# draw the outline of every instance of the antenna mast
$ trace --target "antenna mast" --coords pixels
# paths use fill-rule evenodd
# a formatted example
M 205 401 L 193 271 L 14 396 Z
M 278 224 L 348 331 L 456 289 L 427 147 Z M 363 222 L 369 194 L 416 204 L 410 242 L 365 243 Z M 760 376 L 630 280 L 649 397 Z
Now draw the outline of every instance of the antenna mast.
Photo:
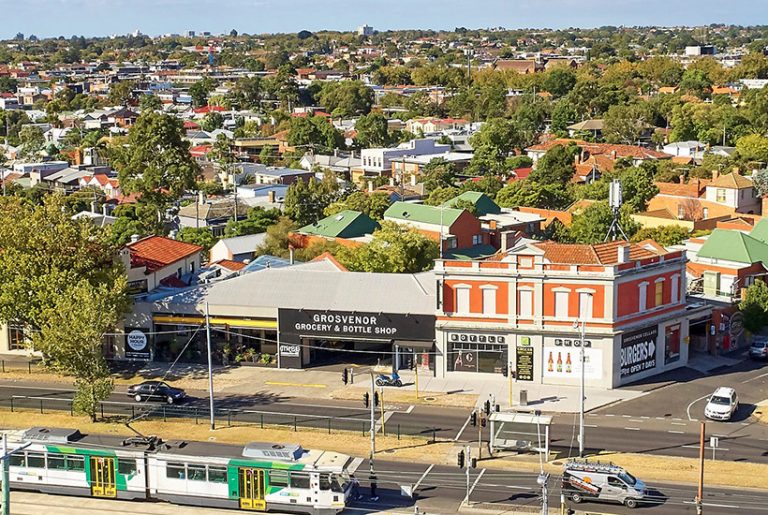
M 628 239 L 620 224 L 620 210 L 622 203 L 622 187 L 619 179 L 613 179 L 609 187 L 609 204 L 613 213 L 613 219 L 604 240 L 605 241 L 609 240 L 614 241 L 618 238 L 619 233 L 624 240 L 628 240 Z

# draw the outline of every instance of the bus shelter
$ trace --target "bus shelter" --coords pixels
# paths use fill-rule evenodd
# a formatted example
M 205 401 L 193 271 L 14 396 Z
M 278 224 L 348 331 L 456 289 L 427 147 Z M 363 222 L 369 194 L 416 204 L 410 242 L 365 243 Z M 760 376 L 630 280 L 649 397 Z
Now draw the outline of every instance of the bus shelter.
M 552 417 L 548 415 L 542 415 L 538 413 L 496 412 L 490 415 L 491 433 L 490 448 L 492 452 L 502 450 L 524 452 L 540 452 L 549 453 L 549 434 Z

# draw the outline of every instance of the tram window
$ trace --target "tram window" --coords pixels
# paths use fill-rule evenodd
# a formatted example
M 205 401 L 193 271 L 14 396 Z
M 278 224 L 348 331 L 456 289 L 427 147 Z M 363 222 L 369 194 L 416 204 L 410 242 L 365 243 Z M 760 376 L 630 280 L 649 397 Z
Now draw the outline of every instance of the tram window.
M 181 463 L 168 463 L 166 467 L 166 475 L 168 478 L 179 479 L 186 479 L 185 464 Z
M 27 456 L 27 463 L 28 468 L 45 468 L 45 456 L 41 454 L 37 454 L 29 453 Z
M 321 491 L 322 490 L 331 490 L 331 481 L 330 474 L 320 474 L 319 483 Z
M 270 486 L 283 487 L 287 487 L 289 484 L 287 471 L 270 470 L 269 475 L 269 482 Z
M 226 468 L 222 467 L 218 467 L 208 466 L 208 481 L 216 483 L 227 483 L 227 472 Z
M 9 465 L 19 467 L 26 467 L 25 455 L 22 451 L 21 453 L 12 454 L 10 457 Z
M 188 479 L 192 481 L 206 481 L 206 471 L 204 465 L 193 465 L 191 464 L 187 466 Z
M 66 457 L 61 454 L 48 454 L 48 468 L 51 469 L 66 470 Z
M 84 457 L 78 456 L 67 456 L 66 460 L 67 462 L 67 466 L 68 470 L 73 471 L 85 471 L 85 464 L 84 466 L 85 461 Z
M 295 488 L 310 489 L 310 478 L 309 474 L 305 473 L 291 473 L 291 487 Z
M 128 476 L 136 474 L 137 470 L 136 460 L 129 458 L 118 458 L 118 473 L 124 475 L 128 475 Z

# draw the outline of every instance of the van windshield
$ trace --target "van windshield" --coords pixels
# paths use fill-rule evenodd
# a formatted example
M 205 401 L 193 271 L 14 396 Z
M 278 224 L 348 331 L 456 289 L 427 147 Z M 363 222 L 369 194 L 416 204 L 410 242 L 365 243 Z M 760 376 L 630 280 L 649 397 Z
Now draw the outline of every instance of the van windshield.
M 634 486 L 637 482 L 637 479 L 629 473 L 627 472 L 623 472 L 619 474 L 619 478 L 623 481 L 630 486 Z

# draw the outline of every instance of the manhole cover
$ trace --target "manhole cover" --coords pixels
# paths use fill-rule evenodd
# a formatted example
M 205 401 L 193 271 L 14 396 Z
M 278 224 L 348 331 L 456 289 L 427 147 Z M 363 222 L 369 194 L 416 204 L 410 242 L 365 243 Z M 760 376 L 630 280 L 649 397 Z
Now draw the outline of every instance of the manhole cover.
M 429 397 L 423 397 L 422 399 L 427 402 L 433 402 L 437 400 L 435 397 L 427 396 Z

